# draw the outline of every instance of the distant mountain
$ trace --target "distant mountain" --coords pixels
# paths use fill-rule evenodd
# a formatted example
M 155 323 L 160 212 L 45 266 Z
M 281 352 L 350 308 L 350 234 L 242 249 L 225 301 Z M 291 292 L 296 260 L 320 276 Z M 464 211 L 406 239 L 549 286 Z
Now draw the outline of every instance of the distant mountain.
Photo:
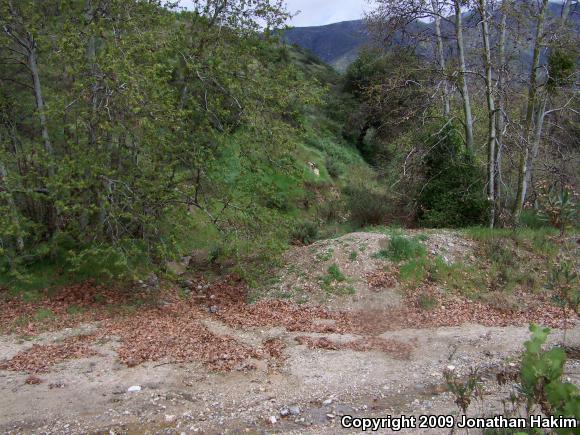
M 286 42 L 293 44 L 310 51 L 322 60 L 332 66 L 339 71 L 344 71 L 356 58 L 360 49 L 371 40 L 363 20 L 341 22 L 322 26 L 304 27 L 296 27 L 286 31 L 283 38 Z M 480 37 L 476 28 L 478 23 L 474 20 L 470 20 L 470 14 L 466 14 L 464 18 L 467 29 L 465 30 L 466 46 L 470 46 L 470 39 Z M 571 17 L 577 30 L 580 26 L 580 6 L 575 4 Z M 561 3 L 550 3 L 550 15 L 557 18 L 561 12 Z M 420 27 L 422 31 L 428 32 L 432 30 L 430 25 L 426 23 L 416 23 L 412 26 Z M 420 54 L 429 56 L 431 49 L 422 44 L 419 48 Z M 443 25 L 444 33 L 453 34 L 452 25 Z M 526 64 L 531 54 L 523 51 L 521 60 Z M 453 51 L 455 47 L 451 44 L 448 50 Z
M 353 20 L 323 26 L 307 27 L 298 27 L 290 29 L 285 32 L 284 39 L 289 43 L 297 45 L 312 52 L 321 59 L 339 70 L 344 70 L 356 57 L 360 48 L 370 40 L 363 20 Z

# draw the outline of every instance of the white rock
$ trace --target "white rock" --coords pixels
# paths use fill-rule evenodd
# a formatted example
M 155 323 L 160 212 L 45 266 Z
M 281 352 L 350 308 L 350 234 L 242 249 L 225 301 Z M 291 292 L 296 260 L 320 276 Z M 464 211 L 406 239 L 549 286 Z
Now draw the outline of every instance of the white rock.
M 270 416 L 269 418 L 269 422 L 273 425 L 277 423 L 277 418 L 274 416 Z
M 328 399 L 323 401 L 323 405 L 327 406 L 331 404 L 332 404 L 332 399 Z
M 167 422 L 171 422 L 175 420 L 176 416 L 174 415 L 165 415 L 165 421 Z
M 138 392 L 142 390 L 141 386 L 137 385 L 129 387 L 127 391 L 130 392 Z
M 293 405 L 288 408 L 291 415 L 299 415 L 301 411 L 300 407 L 296 405 Z
M 452 371 L 454 371 L 456 367 L 453 365 L 448 365 L 447 368 L 447 370 Z

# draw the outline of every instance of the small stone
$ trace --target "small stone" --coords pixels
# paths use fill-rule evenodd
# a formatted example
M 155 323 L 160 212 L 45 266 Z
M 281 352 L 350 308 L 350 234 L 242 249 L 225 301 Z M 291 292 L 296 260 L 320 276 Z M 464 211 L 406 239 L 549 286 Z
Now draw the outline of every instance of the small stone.
M 134 392 L 138 392 L 142 390 L 141 386 L 137 385 L 129 387 L 127 391 L 131 393 Z
M 328 400 L 324 400 L 322 404 L 325 406 L 331 405 L 333 401 L 332 399 L 326 399 Z
M 290 415 L 290 412 L 288 408 L 284 408 L 280 411 L 280 415 L 283 417 L 288 417 L 286 416 Z
M 171 261 L 166 263 L 166 269 L 170 272 L 178 276 L 179 276 L 183 275 L 186 271 L 186 266 L 183 264 L 175 261 Z
M 326 414 L 326 417 L 330 419 L 334 419 L 335 417 L 335 415 L 331 413 L 327 413 L 329 414 Z
M 447 370 L 452 371 L 453 371 L 457 368 L 453 365 L 448 365 L 447 368 Z
M 165 415 L 165 421 L 168 422 L 173 422 L 175 420 L 176 416 L 174 415 Z
M 296 405 L 293 405 L 288 408 L 291 415 L 299 415 L 301 411 L 300 407 Z
M 209 308 L 209 312 L 213 314 L 215 314 L 219 311 L 219 307 L 215 305 L 214 305 L 210 307 Z
M 274 416 L 270 416 L 269 418 L 269 422 L 273 425 L 277 423 L 277 418 Z
M 146 283 L 148 286 L 153 287 L 157 287 L 159 284 L 159 279 L 156 274 L 152 273 L 147 277 Z

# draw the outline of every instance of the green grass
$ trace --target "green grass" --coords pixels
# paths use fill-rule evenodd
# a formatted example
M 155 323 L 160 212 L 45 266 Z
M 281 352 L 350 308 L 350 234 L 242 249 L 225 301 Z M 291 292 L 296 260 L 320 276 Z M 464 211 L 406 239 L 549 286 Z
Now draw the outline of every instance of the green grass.
M 418 300 L 419 307 L 425 310 L 430 310 L 438 307 L 438 302 L 436 298 L 431 295 L 425 293 L 421 293 L 423 294 L 420 294 Z
M 356 289 L 352 286 L 337 286 L 334 291 L 335 294 L 343 296 L 347 296 L 356 294 Z
M 487 292 L 486 272 L 475 266 L 468 265 L 461 263 L 448 264 L 440 257 L 432 258 L 424 257 L 420 257 L 411 260 L 400 266 L 399 273 L 401 281 L 415 285 L 427 279 L 438 284 L 447 291 L 460 293 L 467 297 L 476 298 L 481 294 Z
M 328 268 L 328 275 L 324 278 L 329 278 L 331 281 L 342 282 L 346 280 L 346 278 L 342 272 L 341 272 L 339 267 L 335 263 Z
M 358 253 L 355 251 L 351 251 L 349 255 L 349 259 L 351 262 L 356 261 L 358 257 Z
M 331 259 L 332 259 L 334 252 L 334 248 L 333 250 L 332 248 L 327 251 L 323 253 L 321 253 L 316 256 L 316 259 L 320 261 L 327 261 Z
M 401 281 L 405 282 L 409 282 L 416 283 L 423 281 L 427 276 L 428 271 L 429 267 L 429 260 L 424 257 L 421 258 L 413 259 L 400 266 L 399 272 Z
M 404 261 L 426 256 L 427 252 L 425 247 L 418 239 L 401 236 L 391 236 L 387 249 L 382 250 L 374 255 L 378 258 L 383 258 L 398 262 Z
M 398 226 L 392 226 L 372 225 L 374 226 L 363 227 L 363 231 L 367 232 L 384 234 L 391 237 L 398 236 L 405 236 L 405 230 Z
M 80 306 L 76 305 L 70 305 L 66 310 L 67 314 L 71 315 L 75 315 L 84 313 L 86 310 L 86 309 Z
M 328 268 L 326 275 L 321 278 L 321 288 L 328 293 L 336 294 L 341 295 L 350 295 L 355 293 L 354 287 L 350 286 L 342 285 L 347 281 L 347 277 L 342 273 L 338 265 L 334 264 Z
M 538 255 L 544 255 L 551 256 L 558 252 L 558 245 L 551 239 L 559 235 L 558 229 L 548 227 L 536 228 L 494 229 L 479 227 L 472 227 L 464 230 L 465 235 L 483 244 L 487 244 L 496 242 L 503 243 L 507 240 L 512 241 L 515 245 Z
M 53 311 L 49 309 L 47 309 L 41 308 L 37 310 L 33 316 L 34 321 L 42 321 L 55 318 L 56 317 Z

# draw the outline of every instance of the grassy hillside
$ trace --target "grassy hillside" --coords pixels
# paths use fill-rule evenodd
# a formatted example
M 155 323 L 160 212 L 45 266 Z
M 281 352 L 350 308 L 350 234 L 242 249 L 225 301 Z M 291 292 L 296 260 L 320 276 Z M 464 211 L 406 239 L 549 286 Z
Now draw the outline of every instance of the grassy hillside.
M 122 248 L 90 243 L 80 250 L 73 238 L 65 233 L 42 245 L 47 254 L 34 253 L 30 260 L 18 260 L 17 264 L 4 263 L 0 278 L 0 285 L 15 290 L 32 290 L 89 278 L 108 279 L 134 279 L 147 274 L 152 270 L 164 272 L 166 262 L 192 254 L 218 272 L 236 271 L 250 282 L 265 278 L 261 271 L 277 264 L 281 253 L 292 243 L 307 243 L 320 236 L 332 234 L 348 224 L 345 192 L 353 185 L 372 185 L 375 175 L 356 149 L 342 138 L 342 120 L 348 111 L 348 101 L 340 95 L 340 77 L 333 69 L 302 49 L 283 46 L 273 42 L 258 42 L 251 56 L 269 77 L 292 83 L 295 92 L 279 98 L 287 98 L 290 106 L 282 110 L 268 102 L 271 119 L 255 118 L 249 124 L 212 134 L 217 149 L 209 150 L 207 166 L 203 170 L 207 180 L 198 184 L 189 177 L 187 168 L 178 168 L 176 173 L 185 192 L 201 193 L 201 199 L 185 208 L 178 205 L 167 208 L 167 215 L 159 222 L 164 248 L 153 258 L 140 255 L 143 244 L 125 241 Z M 56 84 L 52 91 L 55 95 L 61 92 Z M 258 135 L 252 125 L 260 122 Z M 186 143 L 181 153 L 190 153 Z M 53 74 L 50 66 L 46 66 L 46 74 Z

